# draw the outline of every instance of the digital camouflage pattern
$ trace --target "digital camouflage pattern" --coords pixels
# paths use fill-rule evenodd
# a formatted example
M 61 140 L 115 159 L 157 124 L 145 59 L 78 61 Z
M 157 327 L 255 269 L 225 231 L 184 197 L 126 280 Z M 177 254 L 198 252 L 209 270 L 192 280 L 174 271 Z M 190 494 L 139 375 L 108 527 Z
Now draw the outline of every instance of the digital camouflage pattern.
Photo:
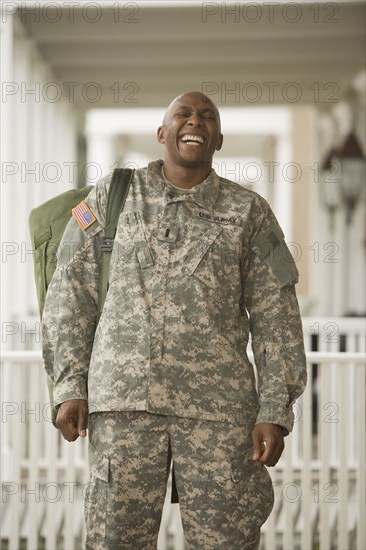
M 111 263 L 110 286 L 98 328 L 96 323 L 102 235 L 110 173 L 93 188 L 86 201 L 97 221 L 83 231 L 74 219 L 69 222 L 58 251 L 58 265 L 47 294 L 43 320 L 44 361 L 49 376 L 55 381 L 55 404 L 71 399 L 88 399 L 89 412 L 136 410 L 187 418 L 232 423 L 246 427 L 249 434 L 256 422 L 272 422 L 282 425 L 287 433 L 293 426 L 292 404 L 305 388 L 306 372 L 301 322 L 294 286 L 298 273 L 277 221 L 267 202 L 257 194 L 217 175 L 213 169 L 203 182 L 188 190 L 180 190 L 165 180 L 162 174 L 162 161 L 154 161 L 145 169 L 136 170 L 118 226 Z M 246 355 L 250 332 L 258 376 L 258 394 L 253 369 Z
M 170 450 L 173 455 L 182 521 L 187 547 L 194 549 L 256 550 L 259 544 L 260 528 L 271 512 L 273 505 L 273 490 L 270 477 L 264 466 L 251 460 L 252 454 L 251 435 L 247 433 L 237 424 L 160 415 L 143 412 L 123 412 L 91 413 L 89 423 L 89 456 L 91 468 L 91 479 L 87 489 L 85 504 L 87 531 L 86 550 L 151 550 L 156 549 L 170 463 Z

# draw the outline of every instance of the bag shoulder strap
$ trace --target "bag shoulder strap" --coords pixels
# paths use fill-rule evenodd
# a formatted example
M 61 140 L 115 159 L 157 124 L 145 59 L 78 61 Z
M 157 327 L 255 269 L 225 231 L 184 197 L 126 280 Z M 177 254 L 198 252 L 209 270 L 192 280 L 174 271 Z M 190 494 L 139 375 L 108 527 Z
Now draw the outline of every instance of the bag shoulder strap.
M 105 224 L 105 238 L 109 238 L 114 239 L 118 222 L 119 216 L 123 209 L 131 181 L 134 173 L 134 169 L 124 169 L 118 168 L 114 170 L 108 194 L 107 201 Z
M 99 289 L 99 293 L 97 319 L 98 323 L 103 308 L 108 288 L 111 257 L 117 225 L 120 213 L 123 209 L 132 179 L 134 173 L 134 169 L 120 169 L 116 168 L 113 173 L 111 182 L 108 193 L 106 212 L 106 220 L 102 247 L 102 256 L 101 277 Z

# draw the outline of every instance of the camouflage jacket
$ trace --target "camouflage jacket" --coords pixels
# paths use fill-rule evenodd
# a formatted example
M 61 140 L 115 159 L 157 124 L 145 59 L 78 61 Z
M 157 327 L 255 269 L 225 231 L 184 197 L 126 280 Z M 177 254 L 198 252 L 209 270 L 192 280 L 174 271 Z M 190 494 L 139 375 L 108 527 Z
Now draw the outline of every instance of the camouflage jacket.
M 98 327 L 96 322 L 101 250 L 107 193 L 111 174 L 99 181 L 85 200 L 96 221 L 83 231 L 73 217 L 68 224 L 58 251 L 58 264 L 47 294 L 43 320 L 43 352 L 46 370 L 55 383 L 55 404 L 69 399 L 88 399 L 89 411 L 145 410 L 154 413 L 231 422 L 252 426 L 257 422 L 274 422 L 291 431 L 294 419 L 292 404 L 303 391 L 306 380 L 306 367 L 301 323 L 294 285 L 297 281 L 298 272 L 279 225 L 267 202 L 256 193 L 218 176 L 213 169 L 203 182 L 188 190 L 178 189 L 163 178 L 161 159 L 135 172 L 124 209 L 119 219 L 112 258 L 108 293 Z M 247 346 L 251 339 L 256 369 L 247 358 Z

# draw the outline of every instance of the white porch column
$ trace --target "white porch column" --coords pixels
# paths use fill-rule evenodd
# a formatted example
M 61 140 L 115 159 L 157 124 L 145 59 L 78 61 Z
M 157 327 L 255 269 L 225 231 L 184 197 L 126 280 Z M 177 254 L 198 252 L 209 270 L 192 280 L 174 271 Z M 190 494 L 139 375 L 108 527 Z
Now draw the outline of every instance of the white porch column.
M 31 53 L 32 44 L 30 40 L 16 32 L 14 46 L 14 80 L 19 90 L 15 98 L 15 108 L 13 122 L 14 131 L 13 135 L 12 160 L 16 165 L 16 173 L 8 181 L 9 190 L 8 203 L 3 205 L 9 211 L 8 224 L 8 229 L 11 240 L 16 242 L 17 254 L 10 258 L 6 266 L 11 278 L 8 289 L 11 299 L 9 304 L 8 315 L 9 321 L 17 322 L 17 332 L 12 339 L 11 348 L 16 349 L 24 348 L 22 336 L 26 327 L 22 323 L 28 310 L 28 286 L 34 282 L 28 278 L 31 272 L 28 268 L 33 262 L 27 228 L 28 201 L 32 191 L 32 187 L 37 178 L 37 168 L 31 154 L 32 138 L 31 117 L 35 91 L 31 78 Z M 14 292 L 9 292 L 11 288 Z
M 318 250 L 319 243 L 315 244 L 311 242 L 310 227 L 313 222 L 313 212 L 310 206 L 312 183 L 317 177 L 318 171 L 314 171 L 314 156 L 316 148 L 316 112 L 314 106 L 299 105 L 293 108 L 293 157 L 300 170 L 300 178 L 292 184 L 292 206 L 291 211 L 293 222 L 293 244 L 290 248 L 294 256 L 300 276 L 297 291 L 301 299 L 302 313 L 307 316 L 311 303 L 309 296 L 309 273 L 314 259 L 314 255 Z M 318 189 L 319 183 L 316 183 L 316 192 Z
M 12 215 L 8 207 L 11 202 L 12 191 L 10 181 L 10 176 L 7 176 L 7 170 L 11 168 L 9 163 L 12 162 L 14 137 L 13 138 L 14 126 L 14 96 L 4 95 L 6 88 L 10 92 L 11 86 L 14 80 L 13 71 L 14 47 L 14 22 L 13 17 L 5 12 L 6 6 L 1 5 L 1 30 L 0 34 L 1 54 L 1 70 L 3 83 L 8 83 L 8 87 L 4 86 L 1 104 L 0 103 L 1 115 L 1 170 L 2 174 L 1 181 L 1 244 L 2 248 L 1 255 L 1 286 L 2 290 L 9 289 L 11 277 L 8 268 L 8 253 L 15 249 L 16 243 L 12 245 L 10 243 L 14 240 L 10 230 L 11 226 L 10 222 Z M 9 319 L 9 315 L 11 299 L 11 294 L 7 291 L 1 293 L 2 297 L 0 305 L 1 309 L 2 329 L 6 328 L 4 324 Z M 3 333 L 2 336 L 2 345 L 3 349 L 10 348 L 9 342 L 5 341 Z
M 293 237 L 292 236 L 292 180 L 295 176 L 290 163 L 292 162 L 292 143 L 290 134 L 286 133 L 278 137 L 275 147 L 275 160 L 276 164 L 275 168 L 274 197 L 273 208 L 285 235 L 286 242 L 291 241 Z
M 90 183 L 94 184 L 102 177 L 112 170 L 115 162 L 114 142 L 114 138 L 113 134 L 103 134 L 102 132 L 94 133 L 92 130 L 87 133 L 87 166 L 85 171 L 84 169 L 84 175 L 86 180 L 86 184 Z
M 8 268 L 7 259 L 7 252 L 11 251 L 12 244 L 11 225 L 10 221 L 12 216 L 8 206 L 12 196 L 10 177 L 8 183 L 5 178 L 6 174 L 5 167 L 10 165 L 4 164 L 11 162 L 13 153 L 14 107 L 14 96 L 3 96 L 0 104 L 1 120 L 1 192 L 1 299 L 0 303 L 1 313 L 1 326 L 2 330 L 1 339 L 2 350 L 11 349 L 11 341 L 5 339 L 5 335 L 10 325 L 6 325 L 10 319 L 11 295 L 9 291 L 11 280 L 11 274 Z M 2 81 L 10 86 L 14 79 L 13 73 L 14 45 L 14 23 L 13 16 L 5 13 L 6 6 L 2 5 L 0 9 L 1 22 L 0 37 L 0 45 Z M 2 437 L 3 443 L 1 451 L 2 475 L 2 481 L 12 480 L 12 470 L 13 458 L 10 445 L 10 422 L 4 422 L 2 428 Z M 1 402 L 5 404 L 10 394 L 11 382 L 11 365 L 5 365 L 1 373 Z

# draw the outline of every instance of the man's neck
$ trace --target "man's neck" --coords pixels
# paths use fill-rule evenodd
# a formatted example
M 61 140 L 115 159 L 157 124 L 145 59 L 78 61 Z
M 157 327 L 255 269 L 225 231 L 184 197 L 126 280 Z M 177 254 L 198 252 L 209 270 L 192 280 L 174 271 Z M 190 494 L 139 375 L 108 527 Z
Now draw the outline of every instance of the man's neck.
M 207 165 L 203 166 L 195 167 L 191 169 L 184 167 L 173 165 L 173 166 L 168 163 L 164 162 L 163 166 L 164 174 L 165 178 L 174 185 L 181 188 L 189 189 L 200 183 L 205 180 L 211 171 L 211 166 Z

